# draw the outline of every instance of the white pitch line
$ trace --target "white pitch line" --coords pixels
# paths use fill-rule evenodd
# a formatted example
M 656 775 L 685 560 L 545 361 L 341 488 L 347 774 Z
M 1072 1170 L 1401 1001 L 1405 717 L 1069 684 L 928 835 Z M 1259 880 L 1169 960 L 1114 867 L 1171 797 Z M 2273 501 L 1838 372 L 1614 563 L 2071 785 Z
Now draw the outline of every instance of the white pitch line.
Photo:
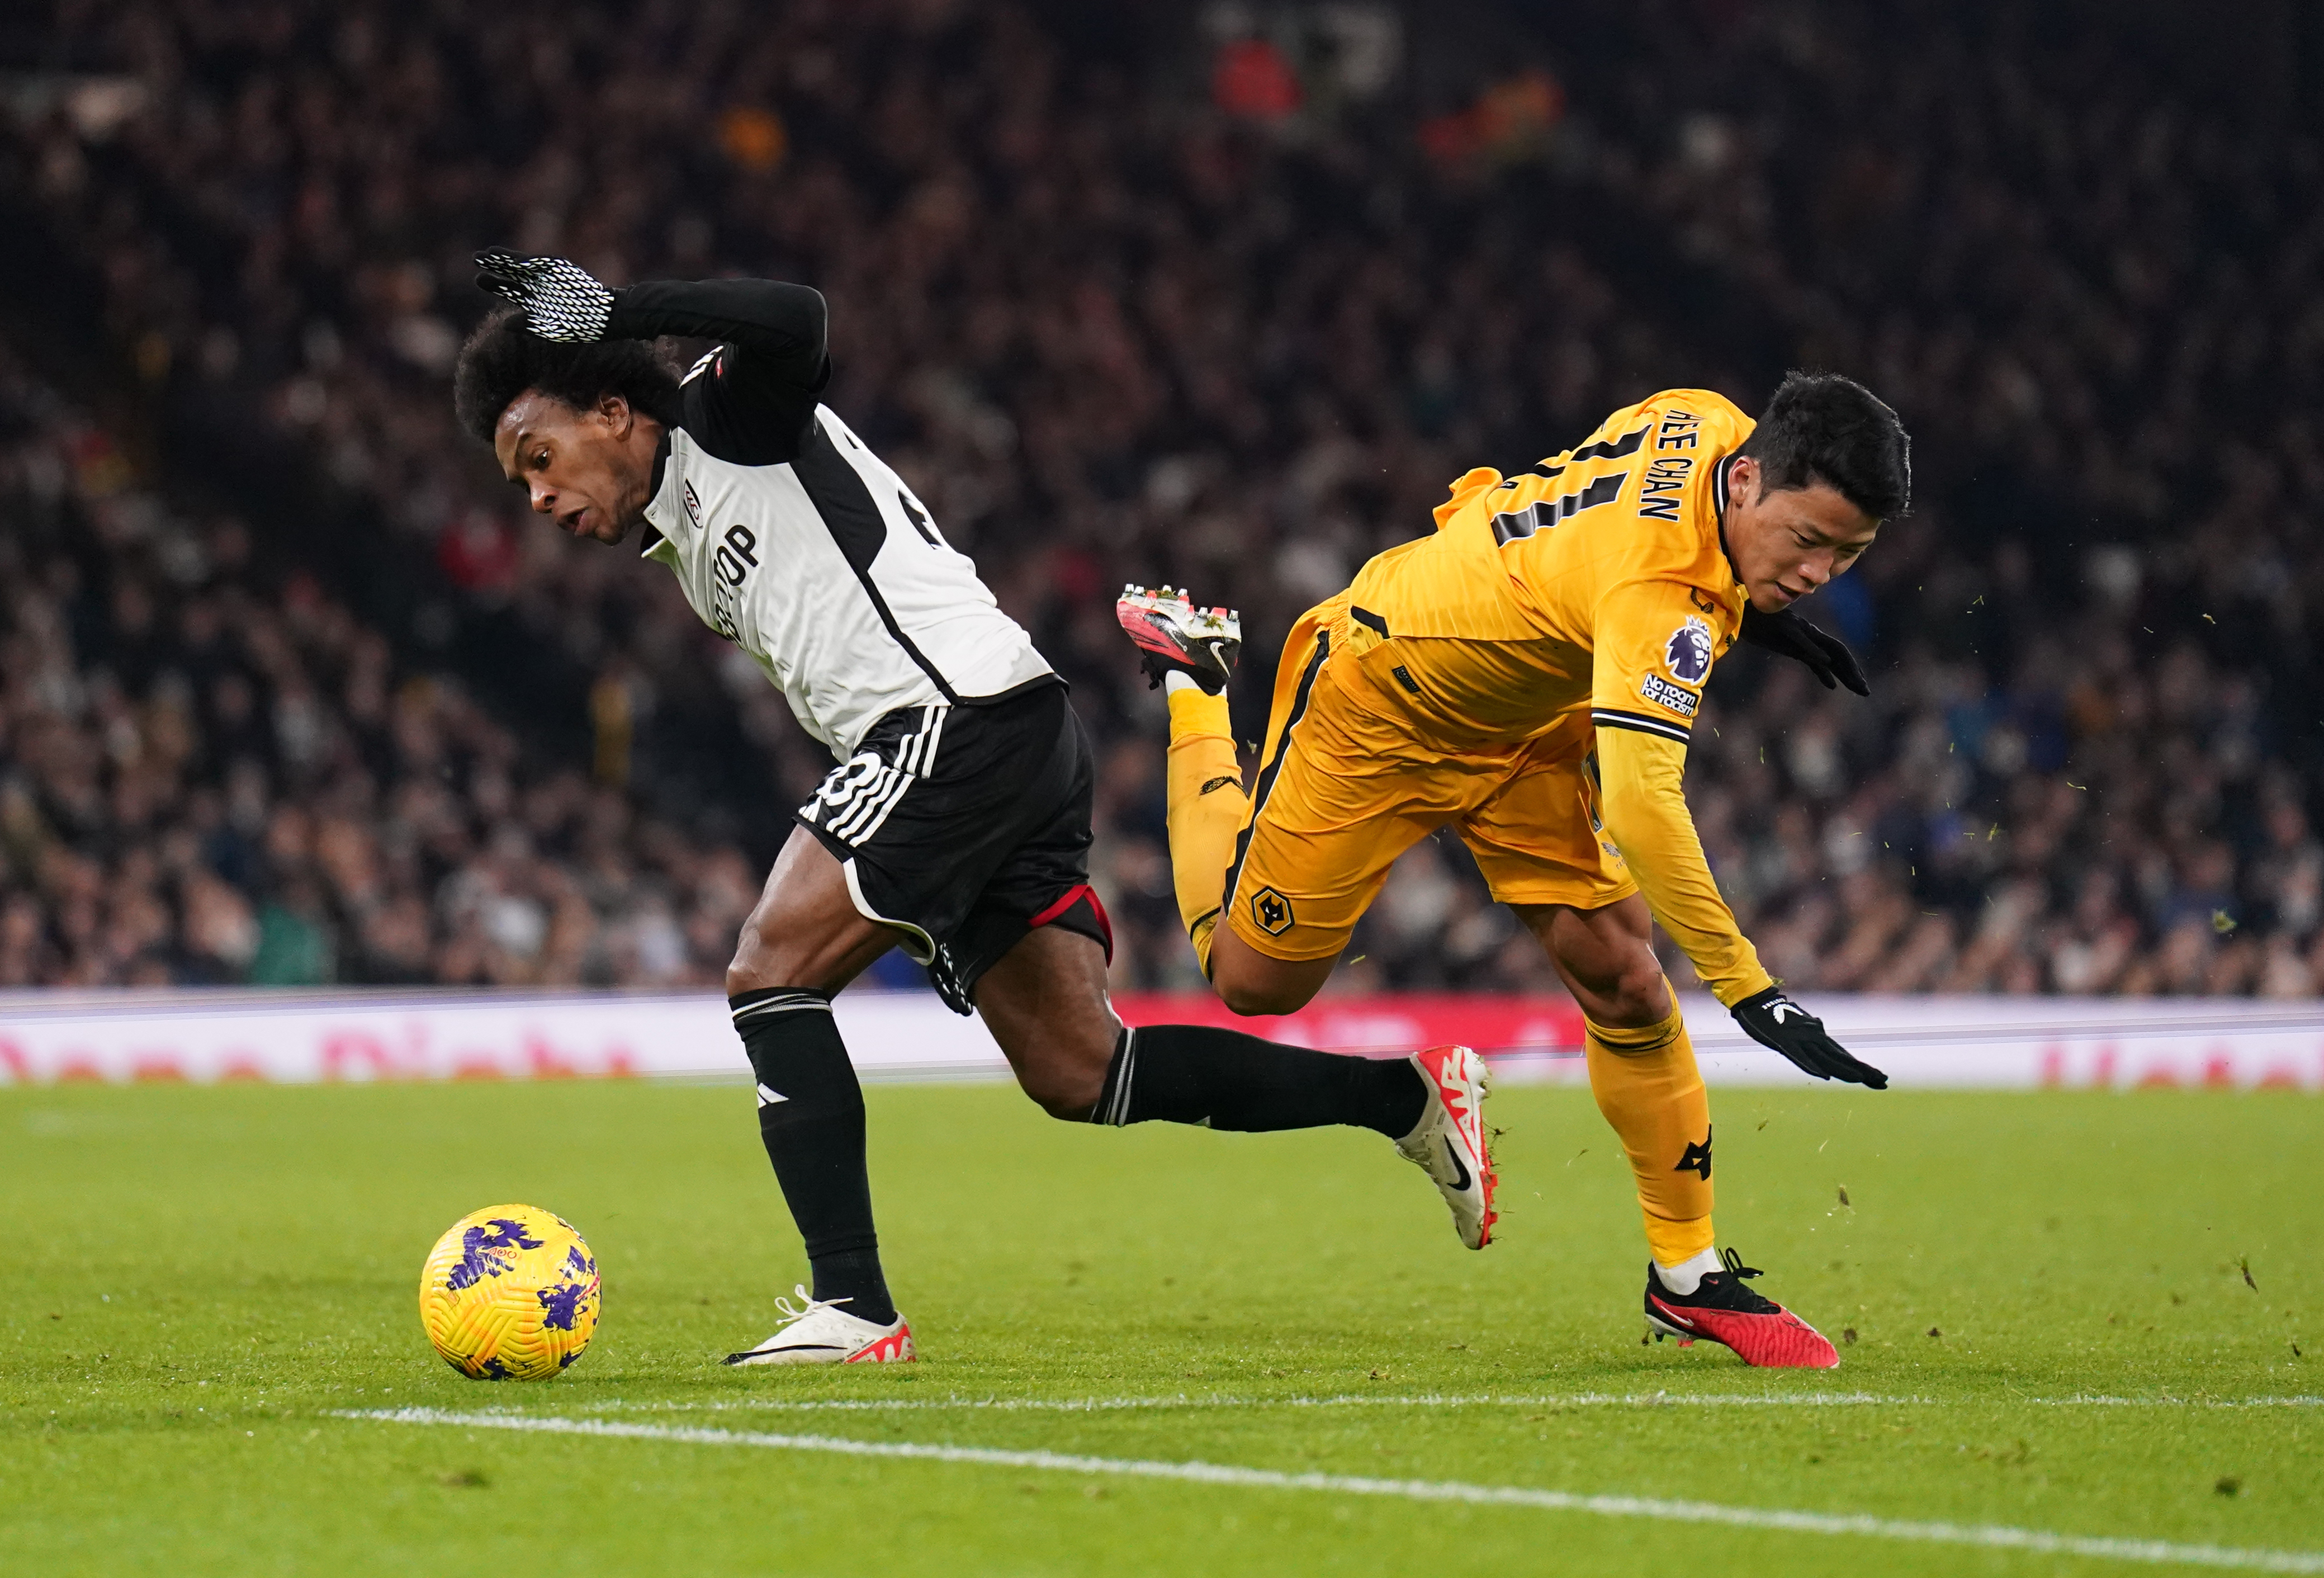
M 866 1442 L 842 1437 L 737 1432 L 585 1419 L 455 1412 L 416 1407 L 388 1410 L 336 1410 L 335 1417 L 351 1419 L 807 1452 L 1194 1482 L 1240 1488 L 1317 1490 L 1342 1494 L 1582 1512 L 1596 1515 L 2015 1550 L 2157 1564 L 2176 1564 L 2298 1573 L 2324 1573 L 2324 1554 L 2177 1544 L 2161 1541 L 2073 1536 L 2001 1526 L 1912 1521 L 1634 1497 L 1583 1494 L 1513 1486 L 1287 1472 L 1239 1466 L 911 1443 Z
M 1993 1401 L 2044 1407 L 2183 1407 L 2217 1409 L 2324 1407 L 2324 1397 L 2300 1395 L 2228 1398 L 2127 1398 L 2100 1395 L 2078 1395 L 2062 1398 L 2004 1398 Z
M 1656 1393 L 1343 1395 L 1270 1398 L 1219 1394 L 1066 1398 L 919 1398 L 769 1399 L 632 1402 L 614 1400 L 584 1405 L 585 1411 L 693 1412 L 957 1411 L 1092 1413 L 1120 1411 L 1227 1408 L 1419 1407 L 1941 1407 L 1949 1400 L 1925 1396 L 1818 1392 L 1790 1394 L 1680 1394 Z M 2066 1398 L 2005 1398 L 1953 1400 L 1952 1407 L 2022 1406 L 2050 1407 L 2275 1408 L 2324 1406 L 2324 1398 L 2300 1396 L 2221 1399 L 2145 1398 L 2073 1395 Z
M 1824 1407 L 1920 1405 L 1933 1399 L 1848 1393 L 1808 1393 L 1790 1395 L 1711 1394 L 1680 1395 L 1585 1393 L 1555 1395 L 1487 1394 L 1365 1395 L 1265 1397 L 1212 1394 L 1068 1398 L 972 1398 L 718 1400 L 695 1402 L 609 1402 L 584 1405 L 585 1411 L 862 1411 L 900 1410 L 1081 1413 L 1152 1410 L 1251 1408 L 1537 1407 L 1775 1406 Z

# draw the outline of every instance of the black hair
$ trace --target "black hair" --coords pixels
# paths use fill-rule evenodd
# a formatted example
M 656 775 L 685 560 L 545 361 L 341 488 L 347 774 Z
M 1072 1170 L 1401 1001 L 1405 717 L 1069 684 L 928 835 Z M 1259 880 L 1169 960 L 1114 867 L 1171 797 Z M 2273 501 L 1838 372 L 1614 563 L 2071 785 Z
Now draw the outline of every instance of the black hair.
M 577 344 L 547 341 L 531 333 L 521 310 L 507 306 L 490 313 L 466 339 L 458 355 L 454 383 L 455 409 L 460 426 L 488 446 L 507 407 L 528 390 L 534 390 L 581 411 L 594 409 L 604 395 L 619 395 L 635 410 L 669 424 L 676 420 L 680 379 L 648 340 L 615 339 Z
M 1895 411 L 1856 382 L 1840 374 L 1789 372 L 1738 453 L 1755 457 L 1762 466 L 1764 491 L 1794 491 L 1825 482 L 1873 521 L 1893 519 L 1909 509 L 1911 487 L 1910 441 Z

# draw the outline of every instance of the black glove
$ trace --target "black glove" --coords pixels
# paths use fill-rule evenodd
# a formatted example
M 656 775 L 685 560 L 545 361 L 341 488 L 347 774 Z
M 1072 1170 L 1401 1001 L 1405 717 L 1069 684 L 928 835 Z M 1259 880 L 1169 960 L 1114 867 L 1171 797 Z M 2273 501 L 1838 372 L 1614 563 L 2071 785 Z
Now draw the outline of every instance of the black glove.
M 1734 1005 L 1731 1011 L 1744 1031 L 1759 1043 L 1778 1052 L 1804 1072 L 1824 1080 L 1835 1078 L 1877 1090 L 1887 1087 L 1886 1075 L 1856 1059 L 1828 1035 L 1821 1021 L 1788 999 L 1778 987 L 1771 987 Z
M 530 330 L 542 339 L 567 343 L 595 342 L 604 337 L 613 306 L 613 294 L 604 285 L 578 266 L 564 259 L 523 256 L 501 249 L 491 249 L 474 254 L 480 271 L 475 281 L 479 289 L 509 300 L 523 310 Z
M 1868 696 L 1868 686 L 1852 652 L 1841 640 L 1829 634 L 1791 610 L 1767 614 L 1747 603 L 1738 636 L 1744 641 L 1798 660 L 1809 668 L 1827 690 L 1842 684 L 1858 696 Z

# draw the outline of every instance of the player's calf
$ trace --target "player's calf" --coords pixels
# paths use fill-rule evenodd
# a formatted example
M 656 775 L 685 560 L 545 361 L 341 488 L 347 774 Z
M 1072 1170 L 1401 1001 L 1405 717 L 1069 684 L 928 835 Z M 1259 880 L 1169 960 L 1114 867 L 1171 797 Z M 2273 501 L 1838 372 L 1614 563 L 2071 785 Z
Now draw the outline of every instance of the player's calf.
M 1116 1126 L 1157 1120 L 1249 1133 L 1346 1124 L 1372 1129 L 1430 1175 L 1454 1215 L 1456 1232 L 1471 1249 L 1490 1238 L 1495 1179 L 1480 1118 L 1487 1081 L 1482 1060 L 1463 1047 L 1439 1047 L 1408 1059 L 1374 1059 L 1283 1046 L 1229 1029 L 1185 1025 L 1127 1028 L 1114 1016 L 1104 994 L 1104 957 L 1094 943 L 1076 934 L 1035 930 L 984 973 L 975 1003 L 1027 1094 L 1055 1117 Z
M 865 1112 L 858 1081 L 825 992 L 765 988 L 730 998 L 733 1019 L 752 1071 L 761 1141 L 805 1244 L 818 1300 L 847 1304 L 857 1314 L 881 1323 L 893 1318 L 893 1308 L 878 1253 L 865 1156 Z

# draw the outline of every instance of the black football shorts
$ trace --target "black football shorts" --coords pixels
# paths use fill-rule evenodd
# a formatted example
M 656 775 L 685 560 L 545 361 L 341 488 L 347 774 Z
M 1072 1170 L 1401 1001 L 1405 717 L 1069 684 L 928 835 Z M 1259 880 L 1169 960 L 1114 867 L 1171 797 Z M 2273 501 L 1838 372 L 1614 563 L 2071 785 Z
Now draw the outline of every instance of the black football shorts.
M 977 979 L 1035 927 L 1057 925 L 1096 939 L 1111 957 L 1111 925 L 1087 881 L 1094 778 L 1093 752 L 1062 682 L 1050 682 L 998 700 L 899 709 L 877 721 L 850 759 L 833 771 L 795 817 L 842 863 L 853 902 L 862 915 L 896 928 L 906 953 L 925 965 L 948 1007 L 967 1015 Z

